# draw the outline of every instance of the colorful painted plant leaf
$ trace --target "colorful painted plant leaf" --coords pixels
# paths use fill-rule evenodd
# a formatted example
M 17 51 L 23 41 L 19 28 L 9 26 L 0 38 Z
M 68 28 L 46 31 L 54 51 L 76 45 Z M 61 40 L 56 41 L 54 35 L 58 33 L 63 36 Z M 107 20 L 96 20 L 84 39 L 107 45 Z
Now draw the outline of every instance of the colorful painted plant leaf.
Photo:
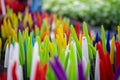
M 89 34 L 88 33 L 87 23 L 85 22 L 83 22 L 83 29 L 84 33 L 83 31 L 85 37 L 87 38 L 88 43 L 91 43 Z
M 86 80 L 86 78 L 84 74 L 83 68 L 82 61 L 78 64 L 78 80 Z
M 118 31 L 117 29 L 118 33 L 118 40 L 120 43 L 120 26 L 118 26 Z
M 27 55 L 26 53 L 27 57 L 27 77 L 30 77 L 31 70 L 31 66 L 32 62 L 31 64 L 32 56 L 32 49 L 33 51 L 32 42 L 32 34 L 31 32 L 30 37 L 28 37 L 28 41 L 26 47 L 27 45 Z
M 71 80 L 76 80 L 78 75 L 77 74 L 78 67 L 77 60 L 77 56 L 75 44 L 76 43 L 72 42 L 70 44 L 70 51 L 69 56 L 70 62 L 68 74 L 68 79 Z
M 110 52 L 110 32 L 108 32 L 107 36 L 107 40 L 106 44 L 107 52 L 111 53 Z
M 20 64 L 23 65 L 24 65 L 25 61 L 25 55 L 23 43 L 22 35 L 20 31 L 19 32 L 19 40 L 18 38 L 19 42 L 19 54 L 20 52 L 19 56 Z
M 80 61 L 82 57 L 82 52 L 80 44 L 77 38 L 77 36 L 73 26 L 71 24 L 71 33 L 73 38 L 74 38 L 76 45 L 78 58 Z
M 114 51 L 115 43 L 115 39 L 113 35 L 111 42 L 110 52 L 110 56 L 111 64 L 114 64 Z
M 101 29 L 101 33 L 102 45 L 105 55 L 106 53 L 106 42 L 105 33 L 103 25 L 102 25 Z
M 56 76 L 58 80 L 67 80 L 67 77 L 65 72 L 60 62 L 59 61 L 57 56 L 54 57 L 55 62 L 50 61 L 50 65 L 54 72 L 54 73 Z

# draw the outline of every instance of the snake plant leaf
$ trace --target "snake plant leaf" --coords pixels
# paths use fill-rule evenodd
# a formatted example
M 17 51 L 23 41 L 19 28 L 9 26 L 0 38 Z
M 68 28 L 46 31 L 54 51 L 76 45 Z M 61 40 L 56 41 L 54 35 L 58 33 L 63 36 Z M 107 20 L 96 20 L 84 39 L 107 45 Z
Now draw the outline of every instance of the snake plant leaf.
M 19 54 L 20 52 L 19 56 L 20 64 L 23 65 L 24 65 L 25 61 L 25 57 L 24 53 L 25 55 L 24 49 L 22 36 L 21 32 L 19 30 L 19 40 L 18 38 L 19 42 Z
M 106 42 L 105 33 L 103 25 L 102 25 L 101 29 L 101 33 L 102 45 L 105 55 L 106 53 Z
M 114 51 L 115 43 L 115 39 L 113 35 L 111 42 L 110 52 L 110 56 L 111 64 L 114 64 Z
M 81 60 L 82 56 L 82 53 L 81 46 L 77 38 L 77 36 L 73 26 L 71 24 L 71 33 L 73 38 L 74 38 L 76 45 L 78 54 L 76 55 L 78 55 L 78 59 Z

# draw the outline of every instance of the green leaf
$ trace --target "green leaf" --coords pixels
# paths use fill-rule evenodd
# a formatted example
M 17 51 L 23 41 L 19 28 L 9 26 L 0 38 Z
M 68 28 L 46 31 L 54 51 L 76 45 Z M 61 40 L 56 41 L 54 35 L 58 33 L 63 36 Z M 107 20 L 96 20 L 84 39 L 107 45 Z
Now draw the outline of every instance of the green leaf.
M 41 38 L 44 32 L 46 26 L 47 27 L 48 26 L 47 22 L 48 21 L 44 20 L 39 34 L 40 38 Z
M 54 56 L 58 54 L 57 45 L 54 39 L 52 43 L 53 51 L 52 55 Z
M 46 49 L 46 55 L 45 53 L 46 57 L 44 58 L 46 58 L 46 62 L 48 62 L 49 58 L 49 45 L 48 47 L 49 41 L 49 37 L 45 37 L 45 42 L 44 42 Z
M 56 80 L 56 76 L 55 76 L 53 71 L 50 65 L 49 65 L 48 69 L 48 73 L 47 76 L 48 80 Z
M 35 32 L 36 36 L 39 35 L 39 29 L 37 25 L 35 25 Z
M 63 66 L 64 66 L 65 58 L 65 49 L 63 47 L 60 51 L 59 58 L 62 65 Z
M 19 54 L 20 52 L 19 56 L 20 64 L 23 66 L 25 62 L 25 57 L 24 53 L 25 55 L 24 49 L 22 36 L 21 32 L 19 30 Z
M 7 9 L 7 16 L 9 19 L 13 12 L 12 9 L 11 10 L 8 6 Z
M 28 43 L 28 28 L 26 28 L 25 30 L 25 34 L 26 46 Z
M 75 63 L 77 63 L 76 58 L 78 56 L 75 56 L 75 53 L 73 44 L 71 42 L 70 47 L 70 54 L 69 52 L 70 64 L 69 68 L 68 79 L 71 80 L 77 80 L 77 66 L 79 66 Z
M 101 31 L 101 35 L 102 41 L 102 45 L 105 55 L 106 53 L 106 42 L 105 33 L 103 25 L 102 24 Z
M 64 67 L 66 71 L 68 63 L 69 57 L 69 53 L 68 53 L 65 58 L 65 60 Z
M 91 44 L 90 37 L 88 33 L 88 30 L 86 22 L 83 22 L 83 26 L 84 36 L 86 37 L 87 41 L 87 42 Z M 88 47 L 89 59 L 93 59 L 93 54 L 91 49 L 89 45 Z
M 91 49 L 89 45 L 88 48 L 89 58 L 90 60 L 93 59 L 93 54 Z
M 38 44 L 39 54 L 39 60 L 40 58 L 40 44 L 41 46 L 40 41 L 40 37 L 38 36 L 36 36 L 36 40 Z
M 41 43 L 40 48 L 40 58 L 41 64 L 47 63 L 49 59 L 49 45 L 48 47 L 49 42 L 49 38 L 47 37 L 45 37 L 44 41 Z
M 90 76 L 90 61 L 88 61 L 87 66 L 85 72 L 87 78 L 91 77 Z
M 120 76 L 119 75 L 118 80 L 120 80 Z
M 77 38 L 77 36 L 73 26 L 71 24 L 71 29 L 72 37 L 74 38 L 76 45 L 78 54 L 76 55 L 78 55 L 78 59 L 81 60 L 82 58 L 82 53 L 81 46 Z
M 94 56 L 96 56 L 96 50 L 94 46 L 93 48 L 93 45 L 89 43 L 88 44 L 89 48 L 91 49 Z
M 32 53 L 33 49 L 32 44 L 32 33 L 30 33 L 30 37 L 28 37 L 27 52 L 27 76 L 30 77 L 31 70 L 32 60 Z
M 86 22 L 83 22 L 83 27 L 84 35 L 86 38 L 88 43 L 91 43 L 90 38 L 88 32 L 88 30 Z
M 18 12 L 18 18 L 21 22 L 22 20 L 22 13 L 20 12 Z

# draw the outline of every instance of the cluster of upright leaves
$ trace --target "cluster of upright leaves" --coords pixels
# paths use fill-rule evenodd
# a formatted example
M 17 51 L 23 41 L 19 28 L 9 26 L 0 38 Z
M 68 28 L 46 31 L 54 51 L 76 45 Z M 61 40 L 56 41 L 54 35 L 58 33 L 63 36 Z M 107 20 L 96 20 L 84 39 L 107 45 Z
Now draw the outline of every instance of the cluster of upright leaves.
M 50 26 L 47 19 L 44 19 L 41 28 L 38 27 L 38 25 L 34 25 L 35 29 L 33 29 L 33 25 L 32 16 L 30 13 L 26 13 L 24 18 L 22 18 L 22 14 L 20 13 L 18 14 L 18 18 L 15 17 L 17 16 L 13 14 L 14 18 L 17 23 L 18 19 L 20 20 L 20 24 L 12 22 L 11 23 L 9 19 L 3 21 L 2 31 L 2 38 L 9 38 L 9 36 L 13 39 L 13 43 L 15 43 L 15 41 L 18 41 L 19 43 L 19 58 L 20 64 L 22 67 L 25 63 L 25 59 L 27 62 L 27 77 L 30 77 L 31 69 L 32 65 L 33 53 L 33 49 L 35 41 L 37 41 L 38 45 L 38 49 L 40 61 L 41 66 L 42 65 L 50 63 L 48 69 L 47 76 L 47 78 L 51 79 L 55 79 L 54 80 L 63 73 L 65 75 L 62 75 L 66 80 L 67 78 L 72 80 L 74 79 L 76 80 L 78 76 L 77 77 L 78 71 L 78 64 L 82 59 L 82 48 L 81 44 L 79 40 L 79 32 L 77 35 L 73 25 L 70 26 L 69 24 L 69 20 L 65 19 L 63 22 L 61 18 L 57 19 L 58 18 L 54 17 L 56 23 L 55 24 L 55 38 L 51 40 L 48 38 L 50 37 L 49 34 Z M 92 46 L 92 42 L 91 42 L 87 27 L 87 25 L 84 21 L 83 34 L 83 36 L 85 36 L 88 42 L 88 50 L 89 60 L 93 59 L 93 55 L 97 54 L 96 53 L 96 49 Z M 88 76 L 89 78 L 90 68 L 90 62 L 88 62 L 84 72 L 87 78 Z M 55 76 L 56 72 L 56 67 L 62 72 L 57 75 L 58 76 Z M 51 63 L 51 62 L 53 59 L 58 62 L 54 63 Z M 18 36 L 14 33 L 17 33 L 17 28 L 18 30 Z M 9 18 L 11 18 L 11 17 L 9 14 Z M 56 56 L 59 58 L 54 58 Z M 7 30 L 7 26 L 8 24 L 8 28 Z M 57 65 L 55 64 L 59 64 L 60 65 Z M 54 66 L 55 68 L 55 70 L 54 71 Z M 77 26 L 80 27 L 80 26 L 81 25 Z M 9 29 L 10 31 L 10 32 L 8 31 Z M 1 40 L 0 43 L 2 43 Z M 14 27 L 17 26 L 19 27 Z M 68 51 L 67 49 L 68 46 Z M 12 13 L 8 13 L 10 14 Z M 18 39 L 16 38 L 18 37 Z M 63 79 L 62 77 L 61 79 Z M 11 44 L 11 41 L 10 42 Z M 49 61 L 50 59 L 50 62 Z

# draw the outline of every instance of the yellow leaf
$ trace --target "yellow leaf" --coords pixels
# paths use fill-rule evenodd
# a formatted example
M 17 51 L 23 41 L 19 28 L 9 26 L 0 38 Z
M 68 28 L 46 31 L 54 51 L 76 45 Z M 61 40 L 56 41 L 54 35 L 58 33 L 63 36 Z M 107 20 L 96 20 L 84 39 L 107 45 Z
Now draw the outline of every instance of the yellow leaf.
M 118 26 L 118 40 L 120 43 L 120 26 Z
M 26 24 L 28 20 L 28 14 L 27 12 L 23 20 L 23 26 L 26 27 Z
M 5 18 L 4 19 L 3 23 L 4 27 L 4 33 L 6 36 L 7 37 L 9 33 L 7 26 L 8 26 Z
M 52 44 L 49 40 L 49 45 L 50 55 L 51 58 L 53 51 L 52 48 L 53 50 L 52 45 Z
M 79 42 L 82 47 L 82 34 L 80 34 L 79 38 Z
M 28 21 L 30 29 L 32 29 L 33 23 L 31 14 L 28 14 Z
M 8 37 L 4 45 L 3 50 L 4 52 L 8 43 L 10 46 L 11 42 L 11 37 L 9 35 L 9 39 Z
M 2 49 L 2 41 L 0 37 L 0 53 L 1 53 Z M 0 54 L 0 55 L 1 55 L 1 54 Z
M 114 51 L 115 39 L 113 35 L 111 42 L 110 53 L 110 59 L 112 64 L 114 64 Z
M 6 38 L 5 28 L 2 24 L 1 29 L 1 34 L 3 38 Z

